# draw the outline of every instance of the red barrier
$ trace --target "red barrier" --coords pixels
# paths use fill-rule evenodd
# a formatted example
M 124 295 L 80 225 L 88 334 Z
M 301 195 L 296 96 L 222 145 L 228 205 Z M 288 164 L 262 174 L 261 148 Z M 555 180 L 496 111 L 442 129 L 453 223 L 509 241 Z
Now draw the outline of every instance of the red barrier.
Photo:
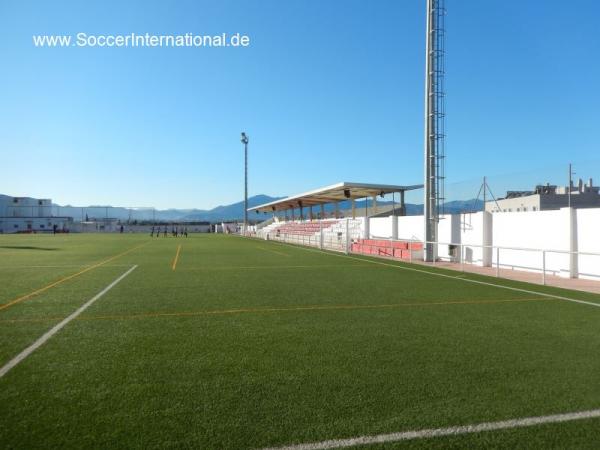
M 423 244 L 419 242 L 393 241 L 385 240 L 359 239 L 351 244 L 351 251 L 355 253 L 374 255 L 406 260 L 411 260 L 411 251 L 418 251 L 423 249 Z

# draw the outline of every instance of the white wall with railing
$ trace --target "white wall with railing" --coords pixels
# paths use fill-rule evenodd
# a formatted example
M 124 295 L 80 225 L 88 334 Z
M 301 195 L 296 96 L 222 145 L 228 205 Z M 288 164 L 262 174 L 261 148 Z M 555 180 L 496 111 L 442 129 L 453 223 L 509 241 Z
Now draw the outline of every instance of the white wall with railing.
M 486 213 L 482 212 L 441 216 L 438 229 L 437 257 L 443 261 L 459 261 L 458 246 L 462 252 L 462 263 L 497 267 L 500 256 L 500 268 L 516 270 L 540 272 L 545 268 L 545 273 L 560 276 L 600 279 L 600 209 L 574 209 L 564 208 L 559 210 L 543 211 Z M 423 239 L 424 231 L 423 216 L 406 216 L 404 217 L 371 218 L 367 227 L 370 238 Z M 397 220 L 397 236 L 394 236 L 393 220 Z
M 463 258 L 468 263 L 483 265 L 483 248 L 478 245 L 482 245 L 484 225 L 484 219 L 483 214 L 477 213 L 476 214 L 471 213 L 465 214 L 456 215 L 459 221 L 458 228 L 459 228 L 458 241 L 455 238 L 445 242 L 460 242 L 465 244 Z M 447 235 L 445 236 L 440 236 L 439 240 L 443 240 Z
M 564 208 L 559 210 L 500 213 L 482 212 L 441 216 L 439 224 L 436 251 L 439 260 L 455 262 L 463 265 L 468 264 L 523 271 L 538 272 L 543 276 L 552 275 L 600 280 L 600 209 L 574 209 Z M 343 251 L 347 251 L 347 246 L 354 240 L 362 238 L 382 239 L 396 239 L 402 241 L 423 241 L 424 231 L 424 216 L 402 216 L 365 219 L 340 219 L 334 224 L 311 236 L 280 235 L 275 232 L 279 224 L 275 223 L 268 224 L 258 233 L 260 237 Z
M 591 209 L 578 209 L 576 221 L 577 244 L 577 251 L 596 253 L 600 253 L 600 209 L 595 208 Z M 578 263 L 578 271 L 582 277 L 594 276 L 599 271 L 600 261 L 591 255 L 580 255 Z
M 542 255 L 538 252 L 521 250 L 522 248 L 556 250 L 563 252 L 570 252 L 570 238 L 569 219 L 570 211 L 566 208 L 561 210 L 545 211 L 536 211 L 513 213 L 497 213 L 493 215 L 493 245 L 508 248 L 502 250 L 501 265 L 518 270 L 539 270 L 542 263 Z M 555 275 L 569 276 L 569 255 L 565 253 L 552 252 L 547 254 L 545 263 L 547 271 Z

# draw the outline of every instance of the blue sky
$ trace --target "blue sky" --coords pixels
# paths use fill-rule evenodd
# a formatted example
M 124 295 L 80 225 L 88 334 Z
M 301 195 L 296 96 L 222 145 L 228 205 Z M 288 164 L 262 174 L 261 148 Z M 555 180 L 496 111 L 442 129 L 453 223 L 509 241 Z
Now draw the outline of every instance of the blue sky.
M 208 208 L 241 200 L 243 193 L 243 155 L 238 133 L 244 129 L 250 136 L 250 194 L 287 195 L 344 180 L 404 184 L 421 183 L 423 138 L 424 0 L 280 0 L 41 2 L 3 0 L 0 4 L 0 52 L 3 62 L 0 74 L 0 145 L 2 149 L 0 193 L 48 197 L 61 204 Z M 483 2 L 472 0 L 447 0 L 447 171 L 449 196 L 474 197 L 482 175 L 498 180 L 495 189 L 523 189 L 536 182 L 564 182 L 567 162 L 573 161 L 580 176 L 600 178 L 598 134 L 600 117 L 598 81 L 600 77 L 600 34 L 596 31 L 600 5 L 596 0 Z M 32 34 L 74 34 L 80 32 L 91 34 L 192 34 L 243 33 L 251 37 L 249 48 L 34 48 Z

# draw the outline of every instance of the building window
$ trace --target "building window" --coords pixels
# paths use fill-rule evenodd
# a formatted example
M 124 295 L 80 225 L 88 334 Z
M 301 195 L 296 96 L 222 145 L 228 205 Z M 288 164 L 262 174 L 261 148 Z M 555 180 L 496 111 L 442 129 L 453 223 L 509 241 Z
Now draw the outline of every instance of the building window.
M 14 224 L 14 228 L 18 228 L 19 227 L 18 224 Z
M 41 223 L 40 228 L 45 228 L 45 226 L 46 225 L 42 224 Z

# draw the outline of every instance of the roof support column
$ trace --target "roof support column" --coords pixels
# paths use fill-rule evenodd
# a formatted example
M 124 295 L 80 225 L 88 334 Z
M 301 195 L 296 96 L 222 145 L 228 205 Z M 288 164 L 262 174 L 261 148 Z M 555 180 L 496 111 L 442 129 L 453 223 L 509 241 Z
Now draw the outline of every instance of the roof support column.
M 309 207 L 309 215 L 310 221 L 313 221 L 313 209 L 311 204 Z
M 491 212 L 487 211 L 483 211 L 482 222 L 483 231 L 482 234 L 482 243 L 483 247 L 482 252 L 482 265 L 485 267 L 492 267 L 493 259 L 493 216 Z M 460 228 L 460 222 L 459 225 Z
M 405 200 L 405 191 L 403 190 L 401 191 L 400 192 L 400 216 L 404 216 L 406 215 Z
M 577 209 L 572 207 L 568 208 L 569 220 L 569 251 L 571 252 L 569 256 L 569 278 L 579 278 L 579 254 L 577 253 L 579 250 L 578 241 Z M 591 180 L 589 185 L 592 186 Z
M 325 215 L 324 206 L 324 204 L 321 204 L 320 207 L 320 218 L 323 219 L 324 219 Z
M 339 204 L 336 200 L 335 205 L 335 218 L 338 219 L 339 217 Z
M 372 197 L 372 210 L 373 208 L 372 215 L 378 214 L 377 213 L 377 197 L 378 196 L 374 195 Z
M 366 239 L 370 239 L 370 218 L 366 215 L 364 219 L 364 225 L 363 238 Z
M 356 211 L 355 198 L 351 199 L 352 217 L 354 219 L 356 219 Z

